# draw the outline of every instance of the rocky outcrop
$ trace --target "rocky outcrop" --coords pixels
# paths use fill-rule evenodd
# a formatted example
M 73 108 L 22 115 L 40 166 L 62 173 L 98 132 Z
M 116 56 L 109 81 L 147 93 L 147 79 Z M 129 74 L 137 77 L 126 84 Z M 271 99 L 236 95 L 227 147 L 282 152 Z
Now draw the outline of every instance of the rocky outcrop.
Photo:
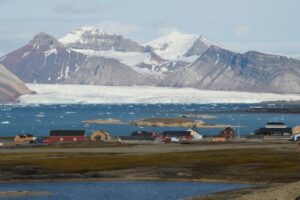
M 13 102 L 21 95 L 33 93 L 25 86 L 25 84 L 21 81 L 13 74 L 9 71 L 2 65 L 0 65 L 0 103 L 4 103 Z

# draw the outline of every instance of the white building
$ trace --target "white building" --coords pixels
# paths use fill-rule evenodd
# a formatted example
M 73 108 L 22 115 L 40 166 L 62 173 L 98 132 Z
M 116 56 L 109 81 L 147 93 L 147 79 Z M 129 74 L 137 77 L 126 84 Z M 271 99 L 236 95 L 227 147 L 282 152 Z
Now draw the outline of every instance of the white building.
M 190 131 L 191 135 L 193 138 L 193 140 L 197 141 L 198 140 L 202 140 L 203 138 L 203 136 L 196 131 L 192 129 L 188 129 L 187 131 Z

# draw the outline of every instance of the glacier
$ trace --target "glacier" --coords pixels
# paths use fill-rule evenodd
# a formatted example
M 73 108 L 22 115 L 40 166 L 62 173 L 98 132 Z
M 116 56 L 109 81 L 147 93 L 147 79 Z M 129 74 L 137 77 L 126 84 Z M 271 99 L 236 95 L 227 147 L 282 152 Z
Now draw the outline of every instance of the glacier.
M 24 95 L 19 98 L 19 104 L 23 105 L 44 104 L 48 105 L 51 104 L 200 104 L 223 103 L 259 103 L 267 101 L 300 101 L 300 95 L 296 94 L 283 94 L 261 93 L 238 92 L 224 91 L 212 91 L 200 90 L 189 88 L 171 88 L 163 87 L 141 86 L 107 86 L 85 85 L 72 85 L 50 84 L 26 84 L 29 89 L 36 92 L 36 94 Z

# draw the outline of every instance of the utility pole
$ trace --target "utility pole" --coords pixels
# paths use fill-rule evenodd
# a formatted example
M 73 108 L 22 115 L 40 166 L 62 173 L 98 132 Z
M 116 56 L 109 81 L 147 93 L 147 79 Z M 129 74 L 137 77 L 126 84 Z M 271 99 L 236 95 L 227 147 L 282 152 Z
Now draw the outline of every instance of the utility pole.
M 238 121 L 238 139 L 240 139 L 240 127 L 239 118 Z

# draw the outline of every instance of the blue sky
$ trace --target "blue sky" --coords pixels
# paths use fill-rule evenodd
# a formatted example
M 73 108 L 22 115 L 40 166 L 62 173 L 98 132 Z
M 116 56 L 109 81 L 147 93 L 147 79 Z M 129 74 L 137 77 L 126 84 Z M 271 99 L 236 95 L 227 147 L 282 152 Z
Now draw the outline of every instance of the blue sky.
M 72 30 L 82 26 L 96 26 L 110 32 L 116 32 L 142 43 L 151 40 L 175 30 L 183 32 L 203 34 L 212 40 L 237 51 L 256 50 L 283 54 L 300 56 L 300 28 L 299 24 L 300 16 L 300 0 L 294 0 L 150 0 L 53 0 L 49 1 L 43 0 L 0 0 L 0 56 L 23 45 L 39 32 L 44 31 L 58 37 L 62 36 Z

